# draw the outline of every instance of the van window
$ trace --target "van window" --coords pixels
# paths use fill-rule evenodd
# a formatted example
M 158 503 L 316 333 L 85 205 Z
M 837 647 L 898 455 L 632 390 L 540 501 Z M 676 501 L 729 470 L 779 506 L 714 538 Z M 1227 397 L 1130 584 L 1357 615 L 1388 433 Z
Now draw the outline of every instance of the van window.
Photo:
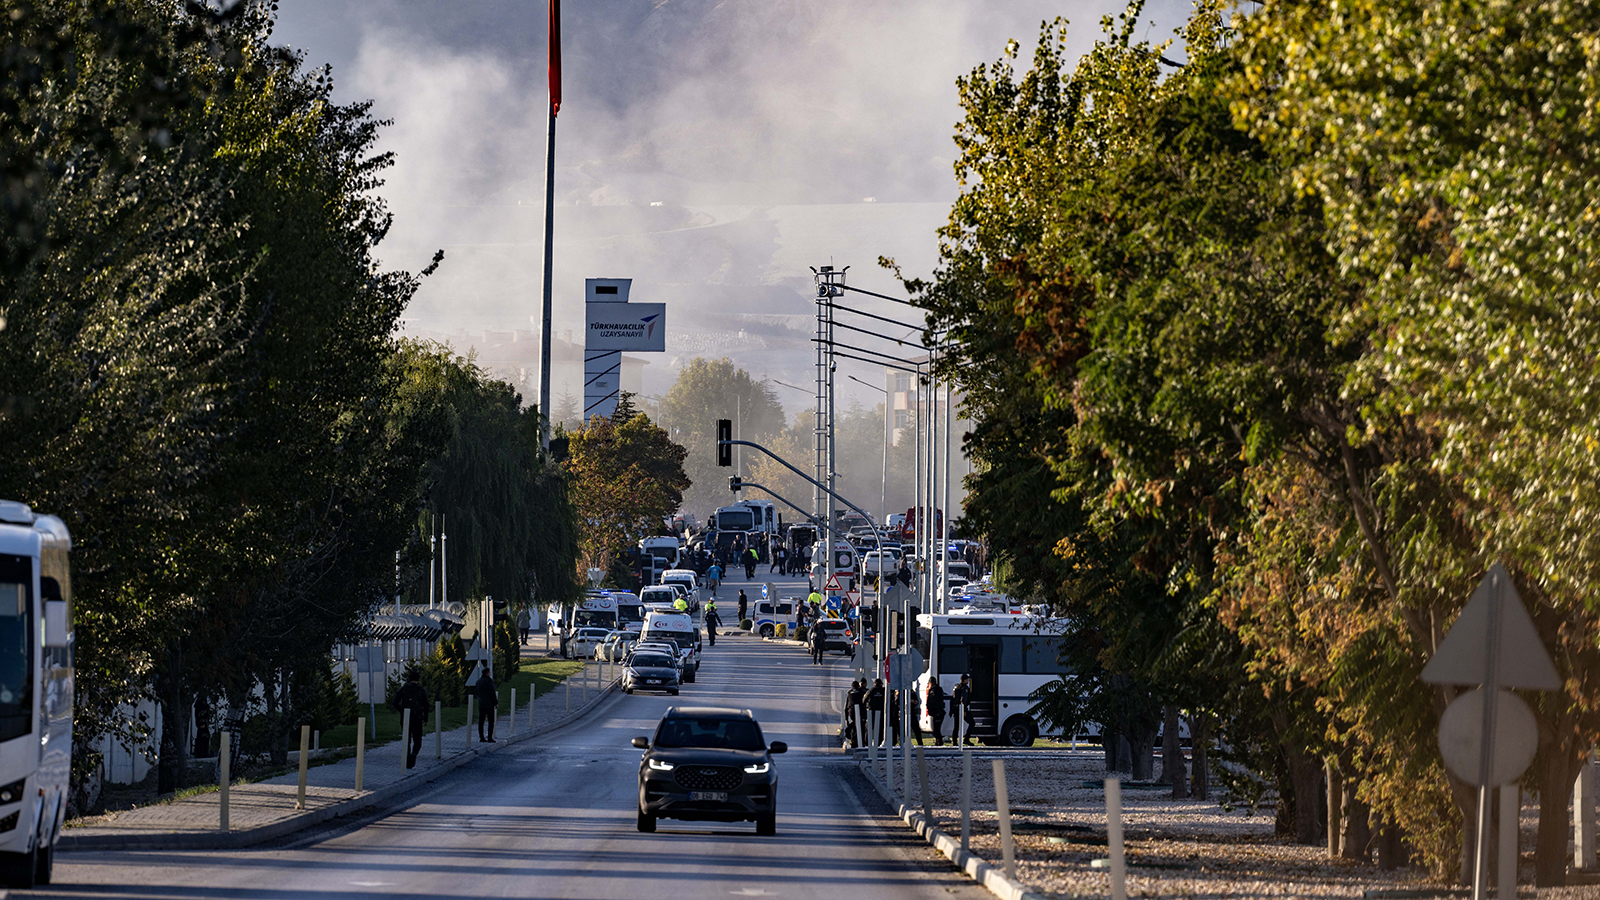
M 793 604 L 790 602 L 783 602 L 778 605 L 778 616 L 788 616 L 793 614 L 794 608 Z
M 770 615 L 772 612 L 772 604 L 769 602 L 762 601 L 764 602 L 758 602 L 756 606 L 756 613 L 764 615 Z

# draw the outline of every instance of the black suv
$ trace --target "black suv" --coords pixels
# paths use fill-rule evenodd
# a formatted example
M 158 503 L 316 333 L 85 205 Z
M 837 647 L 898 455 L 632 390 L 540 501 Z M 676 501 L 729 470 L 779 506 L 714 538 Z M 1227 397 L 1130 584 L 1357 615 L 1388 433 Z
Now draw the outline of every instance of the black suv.
M 755 821 L 758 835 L 775 835 L 776 774 L 771 755 L 786 752 L 786 743 L 776 741 L 767 747 L 757 722 L 749 711 L 718 708 L 671 707 L 660 721 L 654 739 L 635 737 L 632 745 L 646 751 L 641 760 L 639 774 L 638 831 L 654 832 L 658 817 L 684 820 Z

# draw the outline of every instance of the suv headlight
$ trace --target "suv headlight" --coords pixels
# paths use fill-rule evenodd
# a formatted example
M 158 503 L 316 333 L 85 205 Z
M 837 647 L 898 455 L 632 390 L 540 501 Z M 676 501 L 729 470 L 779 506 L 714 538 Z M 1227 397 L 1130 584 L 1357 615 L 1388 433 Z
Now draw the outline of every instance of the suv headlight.
M 674 764 L 652 758 L 648 762 L 649 768 L 656 771 L 670 771 L 676 768 Z
M 767 773 L 770 769 L 770 763 L 763 761 L 763 762 L 744 767 L 744 772 L 750 774 L 762 774 Z

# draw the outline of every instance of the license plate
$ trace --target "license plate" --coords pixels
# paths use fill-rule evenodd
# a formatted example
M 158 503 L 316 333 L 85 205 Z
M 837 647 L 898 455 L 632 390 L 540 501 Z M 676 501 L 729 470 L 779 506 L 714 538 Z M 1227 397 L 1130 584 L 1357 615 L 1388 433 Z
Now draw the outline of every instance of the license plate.
M 651 684 L 658 684 L 662 683 L 662 679 L 655 679 L 646 679 L 644 683 Z
M 725 802 L 727 799 L 727 792 L 719 791 L 695 791 L 690 794 L 691 801 L 708 801 Z

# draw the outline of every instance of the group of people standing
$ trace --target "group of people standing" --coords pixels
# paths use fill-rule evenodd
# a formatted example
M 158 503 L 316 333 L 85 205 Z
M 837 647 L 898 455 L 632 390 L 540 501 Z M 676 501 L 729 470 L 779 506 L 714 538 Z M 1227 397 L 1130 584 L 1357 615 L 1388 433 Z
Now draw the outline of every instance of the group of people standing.
M 845 742 L 847 746 L 857 746 L 859 735 L 866 734 L 868 743 L 882 742 L 886 728 L 894 745 L 900 743 L 901 727 L 900 691 L 886 689 L 882 678 L 876 678 L 869 689 L 864 679 L 854 680 L 846 698 L 845 725 Z M 943 727 L 947 709 L 952 720 L 952 744 L 971 743 L 970 733 L 973 725 L 971 709 L 971 684 L 969 675 L 963 674 L 948 698 L 937 678 L 930 682 L 927 697 L 927 706 L 935 745 L 942 745 Z M 912 704 L 910 723 L 912 733 L 919 742 L 922 738 L 920 699 L 914 690 L 909 692 Z M 886 702 L 888 715 L 884 715 Z

